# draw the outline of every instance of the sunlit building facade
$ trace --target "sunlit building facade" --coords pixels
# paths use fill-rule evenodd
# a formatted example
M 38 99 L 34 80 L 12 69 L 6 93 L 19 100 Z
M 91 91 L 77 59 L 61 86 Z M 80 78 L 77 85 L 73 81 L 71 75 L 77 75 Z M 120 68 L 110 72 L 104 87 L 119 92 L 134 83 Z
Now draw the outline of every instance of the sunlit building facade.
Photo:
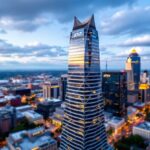
M 93 15 L 87 22 L 81 23 L 75 16 L 74 22 L 74 26 L 70 36 L 69 61 L 67 88 L 67 91 L 65 103 L 66 107 L 65 109 L 63 126 L 62 137 L 62 141 L 60 147 L 61 150 L 107 150 L 108 148 L 107 141 L 104 124 L 103 108 L 103 104 L 101 92 L 100 66 L 99 49 L 99 42 L 98 33 L 96 29 Z
M 141 60 L 139 55 L 135 49 L 133 49 L 128 58 L 129 59 L 130 57 L 133 71 L 133 75 L 135 87 L 135 90 L 137 90 L 139 85 L 140 79 L 141 65 Z

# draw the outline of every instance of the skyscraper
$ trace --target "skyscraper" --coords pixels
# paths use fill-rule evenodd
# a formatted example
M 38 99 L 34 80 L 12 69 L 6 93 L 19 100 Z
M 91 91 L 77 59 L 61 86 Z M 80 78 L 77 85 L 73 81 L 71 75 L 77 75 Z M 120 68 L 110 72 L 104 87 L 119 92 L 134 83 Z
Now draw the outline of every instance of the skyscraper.
M 100 64 L 99 61 L 99 42 L 98 33 L 95 26 L 94 15 L 90 19 L 82 23 L 75 17 L 74 22 L 73 30 L 70 36 L 69 61 L 68 76 L 67 87 L 67 91 L 65 103 L 66 107 L 65 109 L 65 113 L 63 125 L 62 137 L 62 141 L 60 147 L 61 150 L 107 150 L 108 148 L 107 141 L 104 124 L 103 107 L 103 102 L 101 92 Z
M 140 76 L 141 66 L 141 62 L 140 57 L 135 49 L 133 49 L 129 56 L 127 60 L 129 60 L 130 57 L 133 71 L 133 75 L 135 87 L 135 90 L 138 90 L 138 88 L 140 80 Z
M 135 90 L 134 79 L 133 75 L 132 62 L 131 58 L 128 58 L 126 62 L 125 71 L 126 69 L 127 75 L 127 88 L 130 92 L 131 91 Z
M 126 117 L 127 115 L 126 105 L 127 103 L 127 82 L 126 78 L 127 76 L 126 72 L 122 72 L 118 71 L 120 72 L 103 72 L 102 77 L 102 90 L 105 103 L 105 107 L 104 107 L 106 112 L 110 112 L 111 113 L 115 116 L 120 117 Z
M 69 75 L 65 74 L 61 76 L 60 83 L 60 99 L 63 101 L 65 101 L 66 94 L 67 82 L 67 76 Z

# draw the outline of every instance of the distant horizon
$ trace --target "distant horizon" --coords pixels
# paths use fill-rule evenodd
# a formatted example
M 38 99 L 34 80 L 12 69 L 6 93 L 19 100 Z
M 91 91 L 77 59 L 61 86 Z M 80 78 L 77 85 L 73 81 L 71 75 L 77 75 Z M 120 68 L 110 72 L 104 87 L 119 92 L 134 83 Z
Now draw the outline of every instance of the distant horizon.
M 30 72 L 35 71 L 66 71 L 66 72 L 69 70 L 65 69 L 45 69 L 39 68 L 41 69 L 0 69 L 0 71 L 14 71 L 12 72 L 17 71 L 32 71 Z M 123 71 L 126 69 L 107 69 L 107 71 Z M 150 71 L 150 69 L 141 69 L 141 71 L 145 71 L 146 70 Z M 106 71 L 106 69 L 101 69 L 101 71 Z

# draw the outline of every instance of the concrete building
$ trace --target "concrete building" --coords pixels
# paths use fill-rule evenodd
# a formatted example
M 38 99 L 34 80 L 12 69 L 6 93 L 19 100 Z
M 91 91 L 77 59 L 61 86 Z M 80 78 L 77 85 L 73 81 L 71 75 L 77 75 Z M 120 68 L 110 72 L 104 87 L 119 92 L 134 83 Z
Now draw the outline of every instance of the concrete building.
M 55 112 L 56 107 L 60 107 L 62 102 L 60 99 L 46 99 L 45 101 L 41 102 L 37 105 L 37 109 L 36 112 L 37 112 L 42 115 L 43 115 L 44 119 L 46 119 L 50 116 Z
M 60 81 L 58 80 L 53 80 L 55 79 L 51 80 L 50 82 L 44 84 L 43 87 L 43 97 L 46 99 L 59 98 L 60 96 Z
M 20 112 L 24 112 L 27 111 L 32 110 L 32 106 L 30 105 L 24 105 L 22 106 L 16 107 L 16 110 Z
M 110 126 L 111 127 L 115 129 L 116 130 L 117 130 L 123 126 L 125 122 L 125 119 L 123 118 L 117 117 L 113 117 L 108 123 Z
M 133 70 L 132 66 L 132 62 L 131 58 L 128 58 L 126 62 L 125 71 L 126 69 L 127 75 L 127 87 L 128 91 L 133 91 L 135 88 L 134 81 Z
M 6 133 L 8 132 L 15 126 L 16 122 L 16 112 L 15 108 L 10 106 L 5 106 L 7 107 L 0 108 L 0 134 L 2 133 Z
M 22 113 L 27 119 L 30 123 L 39 124 L 43 124 L 44 120 L 43 121 L 43 116 L 40 114 L 32 110 L 28 110 L 30 111 L 26 111 Z
M 30 130 L 27 131 L 27 130 L 20 131 L 15 133 L 9 134 L 9 137 L 7 139 L 7 145 L 9 149 L 14 150 L 57 150 L 57 142 L 53 139 L 51 137 L 48 132 L 45 132 L 43 127 L 38 127 L 40 128 L 37 128 Z
M 150 122 L 145 121 L 145 122 L 142 123 L 138 125 L 133 127 L 133 134 L 135 135 L 139 135 L 146 139 L 150 140 Z
M 62 123 L 64 119 L 64 108 L 60 107 L 58 108 L 56 108 L 55 113 L 54 111 L 53 115 L 49 118 L 52 119 L 52 124 L 53 124 L 58 127 L 61 127 L 62 125 Z

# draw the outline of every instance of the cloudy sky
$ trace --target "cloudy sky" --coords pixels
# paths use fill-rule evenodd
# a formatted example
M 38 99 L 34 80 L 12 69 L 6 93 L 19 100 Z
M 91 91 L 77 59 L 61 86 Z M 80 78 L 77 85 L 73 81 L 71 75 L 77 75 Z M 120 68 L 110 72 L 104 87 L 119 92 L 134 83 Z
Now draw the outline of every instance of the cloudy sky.
M 0 0 L 0 69 L 67 69 L 67 58 L 69 42 L 69 35 L 72 29 L 73 23 L 73 17 L 76 16 L 82 21 L 90 17 L 94 12 L 97 29 L 99 32 L 101 56 L 101 66 L 104 70 L 106 59 L 108 62 L 108 69 L 124 69 L 124 64 L 126 59 L 132 48 L 136 48 L 142 58 L 142 69 L 149 69 L 150 59 L 150 0 L 76 0 Z

